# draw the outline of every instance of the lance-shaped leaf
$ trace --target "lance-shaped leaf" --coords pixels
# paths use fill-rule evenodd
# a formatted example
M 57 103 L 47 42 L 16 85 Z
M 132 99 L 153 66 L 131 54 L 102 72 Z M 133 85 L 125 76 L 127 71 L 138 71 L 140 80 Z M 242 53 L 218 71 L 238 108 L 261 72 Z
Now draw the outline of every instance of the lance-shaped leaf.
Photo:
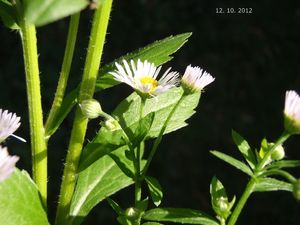
M 101 158 L 94 163 L 85 170 L 79 174 L 77 183 L 74 195 L 72 200 L 70 212 L 70 218 L 71 216 L 70 224 L 75 225 L 80 224 L 85 216 L 90 212 L 93 207 L 106 198 L 110 196 L 116 192 L 128 186 L 133 183 L 133 180 L 124 174 L 113 160 L 112 158 L 107 155 Z M 124 149 L 122 148 L 115 152 L 115 154 L 123 154 Z
M 282 181 L 274 178 L 257 178 L 254 191 L 257 192 L 277 191 L 287 191 L 292 192 L 293 190 L 293 185 L 287 182 Z
M 24 15 L 27 20 L 37 26 L 44 25 L 53 22 L 62 18 L 73 14 L 82 10 L 89 4 L 89 0 L 24 0 Z
M 161 186 L 159 182 L 156 178 L 148 176 L 145 179 L 146 182 L 148 186 L 153 203 L 157 206 L 159 206 L 163 197 L 163 194 Z
M 266 167 L 269 169 L 274 169 L 289 168 L 300 167 L 300 160 L 279 160 L 281 161 L 276 161 L 271 164 Z
M 5 0 L 0 0 L 0 15 L 1 19 L 6 27 L 10 28 L 11 29 L 19 29 L 19 27 L 17 23 L 17 16 L 15 8 L 13 7 L 9 1 Z
M 228 155 L 218 151 L 210 151 L 212 154 L 226 162 L 233 166 L 239 170 L 249 175 L 250 176 L 254 175 L 253 174 L 250 168 L 244 163 Z
M 239 150 L 242 154 L 248 163 L 251 168 L 254 169 L 256 164 L 256 160 L 255 156 L 250 147 L 247 141 L 241 136 L 236 132 L 233 129 L 232 132 L 232 137 Z
M 20 171 L 16 169 L 12 176 L 3 182 L 0 183 L 0 210 L 1 214 L 0 219 L 0 224 L 7 225 L 49 225 L 46 214 L 42 205 L 42 203 L 36 186 L 29 176 L 25 171 Z
M 219 223 L 212 217 L 200 211 L 196 210 L 181 208 L 157 208 L 145 212 L 142 217 L 145 221 L 146 220 L 161 222 L 171 222 L 185 224 L 193 224 L 212 225 L 218 225 Z

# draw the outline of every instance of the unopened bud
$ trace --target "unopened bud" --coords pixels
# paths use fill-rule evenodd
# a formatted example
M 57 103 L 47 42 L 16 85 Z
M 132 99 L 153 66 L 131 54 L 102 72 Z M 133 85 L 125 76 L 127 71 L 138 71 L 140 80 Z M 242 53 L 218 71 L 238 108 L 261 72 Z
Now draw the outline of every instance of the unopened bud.
M 293 184 L 293 195 L 295 199 L 299 201 L 300 199 L 300 179 L 296 180 Z
M 280 146 L 277 146 L 271 155 L 271 159 L 274 160 L 280 160 L 284 158 L 285 157 L 285 153 L 284 149 L 282 145 L 278 145 Z
M 131 207 L 129 209 L 128 207 L 125 211 L 125 215 L 129 220 L 134 221 L 139 219 L 141 214 L 139 210 L 137 208 Z
M 103 126 L 104 125 L 108 130 L 112 131 L 115 131 L 121 129 L 121 128 L 118 121 L 116 119 L 112 118 L 108 119 L 104 122 Z
M 100 116 L 102 112 L 102 109 L 100 104 L 97 100 L 93 99 L 89 99 L 87 100 L 83 100 L 79 105 L 81 109 L 82 113 L 86 118 L 90 119 L 94 119 Z

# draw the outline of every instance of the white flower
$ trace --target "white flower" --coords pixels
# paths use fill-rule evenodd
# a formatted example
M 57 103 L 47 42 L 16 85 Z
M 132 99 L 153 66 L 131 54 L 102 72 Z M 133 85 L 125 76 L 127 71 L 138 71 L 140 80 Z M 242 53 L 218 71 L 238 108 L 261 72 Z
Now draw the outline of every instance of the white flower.
M 1 182 L 8 178 L 14 171 L 16 162 L 20 159 L 19 158 L 18 156 L 11 156 L 9 155 L 6 147 L 4 147 L 4 148 L 0 146 L 0 182 Z
M 13 136 L 25 142 L 26 142 L 24 139 L 17 136 L 13 134 L 18 128 L 20 125 L 20 117 L 17 117 L 15 113 L 10 113 L 6 110 L 2 111 L 4 110 L 0 109 L 0 143 L 4 141 L 7 137 L 12 136 Z
M 292 134 L 299 134 L 300 132 L 300 98 L 298 94 L 294 91 L 292 90 L 288 90 L 290 91 L 286 91 L 285 101 L 284 114 L 284 124 L 286 131 L 287 131 Z
M 117 70 L 111 73 L 115 80 L 126 83 L 136 90 L 140 94 L 150 96 L 155 96 L 164 92 L 175 86 L 179 83 L 178 76 L 180 75 L 176 72 L 169 72 L 171 68 L 167 69 L 167 71 L 163 74 L 159 80 L 157 80 L 158 75 L 161 69 L 161 67 L 156 68 L 154 64 L 147 61 L 142 62 L 139 58 L 136 64 L 132 59 L 129 66 L 126 60 L 123 60 L 123 66 L 117 63 L 115 63 Z
M 216 79 L 213 77 L 208 73 L 204 71 L 199 67 L 192 67 L 190 64 L 186 69 L 181 81 L 182 85 L 186 92 L 191 93 L 198 92 L 200 91 L 209 84 L 213 82 Z

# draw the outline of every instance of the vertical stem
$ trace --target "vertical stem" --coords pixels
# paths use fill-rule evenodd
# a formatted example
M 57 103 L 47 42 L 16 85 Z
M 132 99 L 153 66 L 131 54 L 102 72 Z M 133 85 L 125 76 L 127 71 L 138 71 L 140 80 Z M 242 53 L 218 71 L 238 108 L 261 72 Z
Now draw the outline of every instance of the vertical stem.
M 251 178 L 251 179 L 247 185 L 245 190 L 236 206 L 231 216 L 230 217 L 229 221 L 227 225 L 234 225 L 236 222 L 247 200 L 251 194 L 254 189 L 256 183 L 255 182 L 255 178 Z
M 135 168 L 136 166 L 135 171 L 136 169 L 135 174 L 136 172 L 135 177 L 135 204 L 137 204 L 141 199 L 141 179 L 140 162 L 141 158 L 140 155 L 140 151 L 141 143 L 139 143 L 139 145 L 137 148 L 136 156 L 135 159 L 136 161 Z M 140 116 L 139 114 L 140 123 L 143 116 L 145 103 L 146 99 L 143 97 L 141 97 Z M 141 124 L 139 124 L 139 127 L 141 127 Z M 134 152 L 134 149 L 133 150 Z
M 22 41 L 24 61 L 25 67 L 26 81 L 27 93 L 29 116 L 30 130 L 31 141 L 32 157 L 32 168 L 33 178 L 36 183 L 41 195 L 42 200 L 45 207 L 46 207 L 47 195 L 47 150 L 45 140 L 43 122 L 43 116 L 41 100 L 40 85 L 38 62 L 37 43 L 35 26 L 27 23 L 25 20 L 22 20 L 20 25 L 21 29 L 20 32 Z
M 75 187 L 77 170 L 81 154 L 86 131 L 88 119 L 83 116 L 79 107 L 77 107 L 70 140 L 61 187 L 60 195 L 55 224 L 59 224 L 63 225 L 67 224 L 69 210 Z M 102 54 L 107 28 L 111 8 L 112 0 L 107 0 L 102 3 L 96 11 L 94 16 L 90 38 L 82 80 L 79 93 L 79 102 L 83 100 L 92 98 L 94 92 L 96 80 L 98 72 Z
M 77 35 L 79 23 L 80 15 L 80 13 L 76 13 L 70 17 L 70 20 L 68 33 L 66 46 L 63 61 L 62 67 L 54 100 L 48 117 L 45 126 L 45 135 L 48 140 L 51 134 L 49 130 L 51 128 L 52 124 L 54 121 L 61 106 L 67 84 L 68 79 L 72 62 Z

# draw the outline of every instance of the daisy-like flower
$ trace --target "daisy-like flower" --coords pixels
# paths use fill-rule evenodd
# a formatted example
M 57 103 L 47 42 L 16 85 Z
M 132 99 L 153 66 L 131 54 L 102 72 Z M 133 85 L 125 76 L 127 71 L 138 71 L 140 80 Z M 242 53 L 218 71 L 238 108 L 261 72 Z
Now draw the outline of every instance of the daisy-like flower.
M 182 87 L 184 88 L 185 92 L 190 94 L 193 93 L 202 91 L 204 87 L 211 83 L 216 79 L 213 77 L 208 73 L 199 67 L 192 67 L 190 64 L 186 69 L 181 81 Z
M 178 76 L 180 75 L 176 72 L 170 72 L 171 68 L 168 68 L 164 74 L 162 75 L 160 79 L 157 79 L 159 73 L 162 67 L 157 68 L 154 64 L 147 61 L 142 62 L 139 58 L 136 64 L 132 59 L 130 62 L 130 66 L 126 60 L 123 60 L 123 66 L 117 63 L 115 63 L 117 70 L 109 74 L 113 75 L 114 79 L 118 81 L 123 82 L 129 85 L 139 94 L 143 96 L 155 96 L 165 92 L 179 83 Z
M 17 136 L 13 134 L 18 128 L 20 125 L 20 117 L 17 117 L 15 113 L 10 113 L 6 110 L 2 111 L 4 110 L 0 109 L 0 143 L 4 141 L 7 137 L 12 136 L 13 136 L 21 140 L 22 141 L 26 142 L 24 139 Z
M 285 101 L 284 114 L 284 124 L 285 130 L 289 132 L 291 134 L 300 134 L 300 98 L 298 94 L 294 91 L 292 90 L 288 90 L 290 91 L 286 91 Z
M 10 156 L 8 152 L 6 147 L 4 147 L 4 148 L 0 146 L 0 182 L 1 182 L 8 178 L 14 171 L 16 162 L 20 159 L 19 158 L 18 156 Z

